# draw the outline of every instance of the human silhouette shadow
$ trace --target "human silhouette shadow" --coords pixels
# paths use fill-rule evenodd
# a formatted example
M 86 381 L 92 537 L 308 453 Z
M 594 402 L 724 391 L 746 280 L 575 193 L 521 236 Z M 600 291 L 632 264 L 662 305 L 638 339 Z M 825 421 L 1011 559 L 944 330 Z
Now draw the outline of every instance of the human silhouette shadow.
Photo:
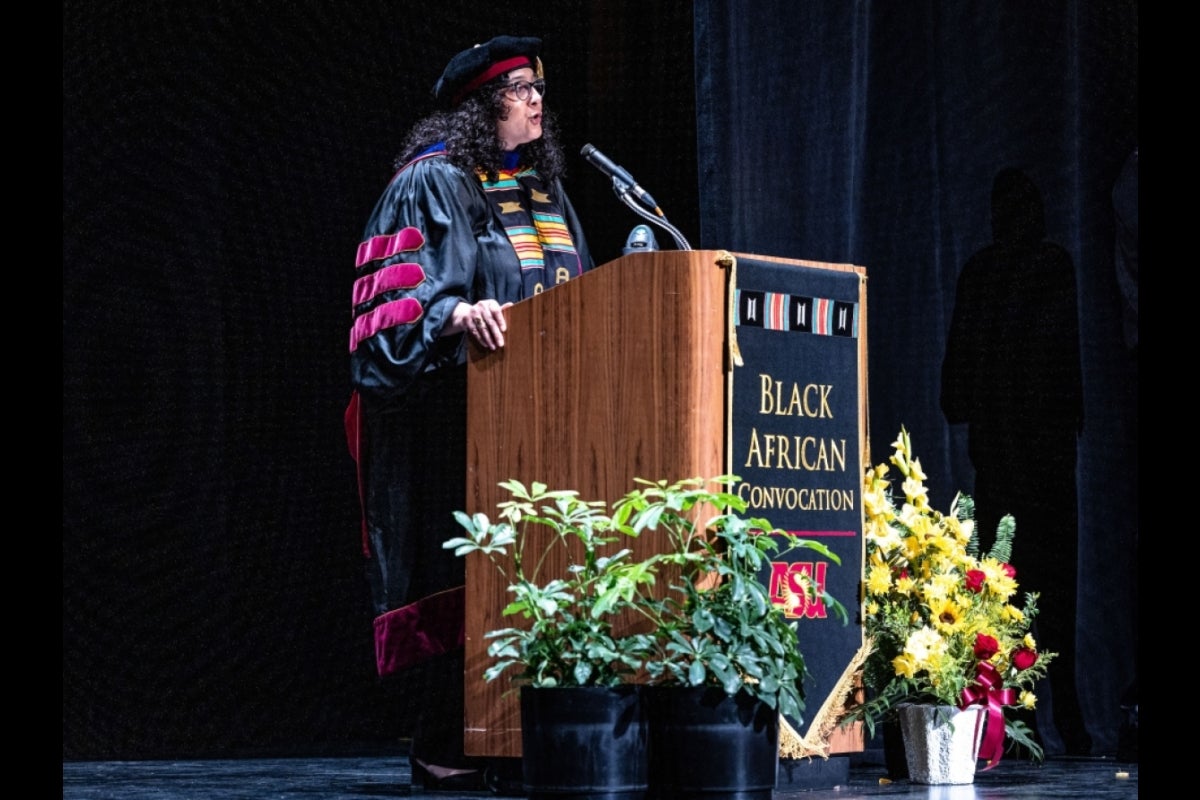
M 1048 669 L 1050 691 L 1041 683 L 1035 725 L 1048 755 L 1089 755 L 1090 741 L 1081 717 L 1075 679 L 1075 643 L 1078 548 L 1076 465 L 1078 436 L 1084 423 L 1075 268 L 1068 252 L 1047 239 L 1043 201 L 1036 184 L 1020 169 L 1003 169 L 994 177 L 991 214 L 993 242 L 969 258 L 960 275 L 942 370 L 941 407 L 948 422 L 968 424 L 968 452 L 976 473 L 974 495 L 981 540 L 987 544 L 1002 516 L 1012 513 L 1016 522 L 1013 562 L 1022 595 L 1033 590 L 1040 593 L 1035 629 L 1039 648 L 1059 653 Z

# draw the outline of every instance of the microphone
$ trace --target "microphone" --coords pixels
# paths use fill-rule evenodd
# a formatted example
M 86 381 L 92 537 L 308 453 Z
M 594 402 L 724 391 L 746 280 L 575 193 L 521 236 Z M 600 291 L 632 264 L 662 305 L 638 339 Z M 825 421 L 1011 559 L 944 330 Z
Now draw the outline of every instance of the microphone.
M 586 144 L 581 151 L 581 155 L 604 174 L 623 185 L 624 192 L 630 191 L 653 210 L 660 218 L 664 214 L 649 193 L 642 189 L 628 172 L 613 162 L 591 144 Z

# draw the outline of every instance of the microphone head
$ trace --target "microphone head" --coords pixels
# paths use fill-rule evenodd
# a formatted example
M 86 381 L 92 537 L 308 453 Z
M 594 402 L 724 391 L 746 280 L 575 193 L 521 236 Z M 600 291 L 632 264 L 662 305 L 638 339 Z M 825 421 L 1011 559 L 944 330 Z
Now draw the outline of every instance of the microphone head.
M 621 254 L 626 255 L 636 252 L 658 251 L 658 245 L 652 229 L 648 225 L 640 224 L 632 228 Z

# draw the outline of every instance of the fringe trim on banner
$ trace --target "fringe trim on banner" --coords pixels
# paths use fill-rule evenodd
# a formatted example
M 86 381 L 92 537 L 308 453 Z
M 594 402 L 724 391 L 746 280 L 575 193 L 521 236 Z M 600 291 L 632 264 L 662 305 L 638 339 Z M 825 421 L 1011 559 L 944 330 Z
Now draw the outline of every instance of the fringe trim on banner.
M 869 638 L 855 655 L 813 719 L 807 737 L 801 737 L 784 716 L 780 715 L 779 758 L 811 758 L 815 756 L 829 758 L 829 739 L 842 720 L 850 697 L 857 687 L 856 677 L 873 648 Z
M 727 286 L 728 302 L 727 317 L 729 357 L 731 366 L 742 367 L 744 363 L 737 341 L 736 326 L 736 307 L 737 287 L 736 270 L 737 262 L 735 257 L 727 251 L 719 251 L 716 263 L 721 267 L 729 270 L 729 276 Z

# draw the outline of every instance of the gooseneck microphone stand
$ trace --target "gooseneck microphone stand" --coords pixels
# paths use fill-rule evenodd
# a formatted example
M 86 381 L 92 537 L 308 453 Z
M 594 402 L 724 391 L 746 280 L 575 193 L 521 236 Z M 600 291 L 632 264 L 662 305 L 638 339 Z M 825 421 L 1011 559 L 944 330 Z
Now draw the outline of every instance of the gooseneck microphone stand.
M 631 186 L 617 176 L 613 176 L 613 189 L 618 198 L 637 215 L 658 226 L 667 232 L 671 236 L 679 250 L 689 251 L 693 249 L 679 230 L 668 221 L 664 215 L 653 213 L 644 207 L 633 195 Z

